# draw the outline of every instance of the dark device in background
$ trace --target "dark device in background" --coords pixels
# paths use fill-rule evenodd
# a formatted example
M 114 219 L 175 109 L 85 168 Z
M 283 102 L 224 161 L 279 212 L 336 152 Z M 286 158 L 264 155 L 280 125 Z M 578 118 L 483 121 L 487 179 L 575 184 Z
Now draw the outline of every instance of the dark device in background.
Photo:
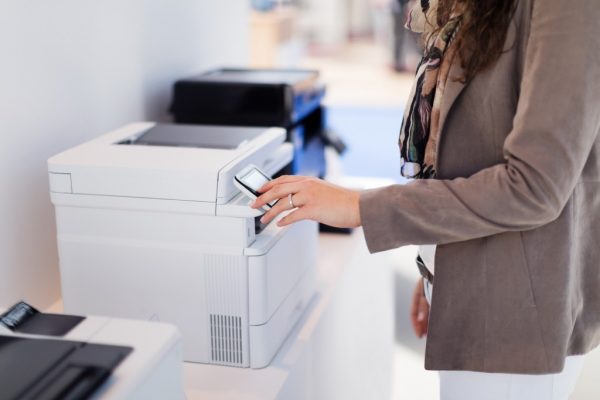
M 325 86 L 319 82 L 319 71 L 294 69 L 236 69 L 224 68 L 207 72 L 197 76 L 177 81 L 174 86 L 171 109 L 175 123 L 267 127 L 272 126 L 285 128 L 287 132 L 287 140 L 294 145 L 294 157 L 292 165 L 282 173 L 324 177 L 326 170 L 324 150 L 325 146 L 331 144 L 340 152 L 346 147 L 326 129 L 326 116 L 322 101 L 325 94 Z
M 288 174 L 311 176 L 323 178 L 326 173 L 325 146 L 331 146 L 340 154 L 346 150 L 346 144 L 334 133 L 327 129 L 326 120 L 326 110 L 322 103 L 325 93 L 325 86 L 319 82 L 319 72 L 315 70 L 291 69 L 245 69 L 224 68 L 214 70 L 189 78 L 177 81 L 174 86 L 172 106 L 170 110 L 176 123 L 185 124 L 196 124 L 267 127 L 272 126 L 285 128 L 287 133 L 287 141 L 294 145 L 294 154 L 292 163 L 273 177 Z M 349 229 L 339 229 L 320 224 L 320 231 L 350 233 Z

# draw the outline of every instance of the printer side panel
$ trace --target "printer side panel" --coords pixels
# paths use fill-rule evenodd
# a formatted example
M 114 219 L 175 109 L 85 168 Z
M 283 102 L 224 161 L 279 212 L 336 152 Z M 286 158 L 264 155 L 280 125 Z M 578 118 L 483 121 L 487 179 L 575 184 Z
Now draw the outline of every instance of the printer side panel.
M 205 290 L 207 305 L 207 315 L 209 320 L 210 356 L 209 362 L 216 364 L 245 367 L 249 366 L 249 353 L 248 294 L 248 277 L 247 258 L 242 256 L 212 255 L 204 255 Z
M 252 218 L 231 218 L 168 212 L 124 211 L 116 208 L 57 206 L 56 210 L 61 279 L 65 311 L 70 313 L 102 315 L 173 323 L 182 331 L 185 361 L 249 367 L 248 297 L 247 258 L 243 254 L 244 245 L 249 239 L 244 232 L 255 228 Z

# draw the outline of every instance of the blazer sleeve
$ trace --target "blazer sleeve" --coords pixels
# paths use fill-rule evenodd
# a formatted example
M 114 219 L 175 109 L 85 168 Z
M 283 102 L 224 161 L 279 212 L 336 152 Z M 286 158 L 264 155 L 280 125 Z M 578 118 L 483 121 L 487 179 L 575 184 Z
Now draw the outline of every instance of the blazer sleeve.
M 503 145 L 504 162 L 484 169 L 469 177 L 446 180 L 417 180 L 405 185 L 396 185 L 361 193 L 360 213 L 369 251 L 376 252 L 411 244 L 442 244 L 462 241 L 510 231 L 524 231 L 549 223 L 559 216 L 571 195 L 584 167 L 600 128 L 600 8 L 595 0 L 579 0 L 572 2 L 557 0 L 537 0 L 534 4 L 518 105 L 512 128 Z

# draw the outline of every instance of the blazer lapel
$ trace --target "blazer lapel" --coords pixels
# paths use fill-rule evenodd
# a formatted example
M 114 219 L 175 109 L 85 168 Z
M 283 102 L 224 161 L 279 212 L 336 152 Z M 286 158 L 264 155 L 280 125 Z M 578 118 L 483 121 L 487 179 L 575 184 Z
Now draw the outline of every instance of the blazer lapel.
M 457 79 L 463 78 L 464 71 L 458 58 L 451 66 L 446 87 L 440 102 L 440 119 L 439 123 L 440 135 L 442 134 L 445 122 L 452 106 L 466 85 L 467 84 Z
M 438 139 L 436 145 L 436 154 L 440 154 L 439 149 L 443 134 L 444 134 L 444 128 L 447 117 L 455 101 L 468 83 L 464 83 L 460 80 L 464 75 L 464 71 L 457 56 L 452 64 L 451 64 L 445 89 L 440 102 L 439 131 Z

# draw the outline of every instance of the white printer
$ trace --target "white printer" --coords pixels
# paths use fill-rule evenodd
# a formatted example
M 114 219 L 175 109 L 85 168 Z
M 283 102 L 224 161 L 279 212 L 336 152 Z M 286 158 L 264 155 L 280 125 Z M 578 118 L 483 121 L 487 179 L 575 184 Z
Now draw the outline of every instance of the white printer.
M 267 366 L 314 294 L 317 239 L 317 224 L 305 222 L 279 229 L 274 222 L 264 227 L 258 222 L 261 211 L 249 208 L 249 201 L 233 184 L 234 175 L 251 163 L 272 175 L 291 161 L 293 147 L 285 141 L 285 130 L 278 128 L 248 128 L 139 123 L 129 125 L 52 157 L 48 162 L 51 200 L 55 206 L 62 289 L 65 313 L 90 314 L 171 322 L 182 331 L 185 361 L 257 368 Z

